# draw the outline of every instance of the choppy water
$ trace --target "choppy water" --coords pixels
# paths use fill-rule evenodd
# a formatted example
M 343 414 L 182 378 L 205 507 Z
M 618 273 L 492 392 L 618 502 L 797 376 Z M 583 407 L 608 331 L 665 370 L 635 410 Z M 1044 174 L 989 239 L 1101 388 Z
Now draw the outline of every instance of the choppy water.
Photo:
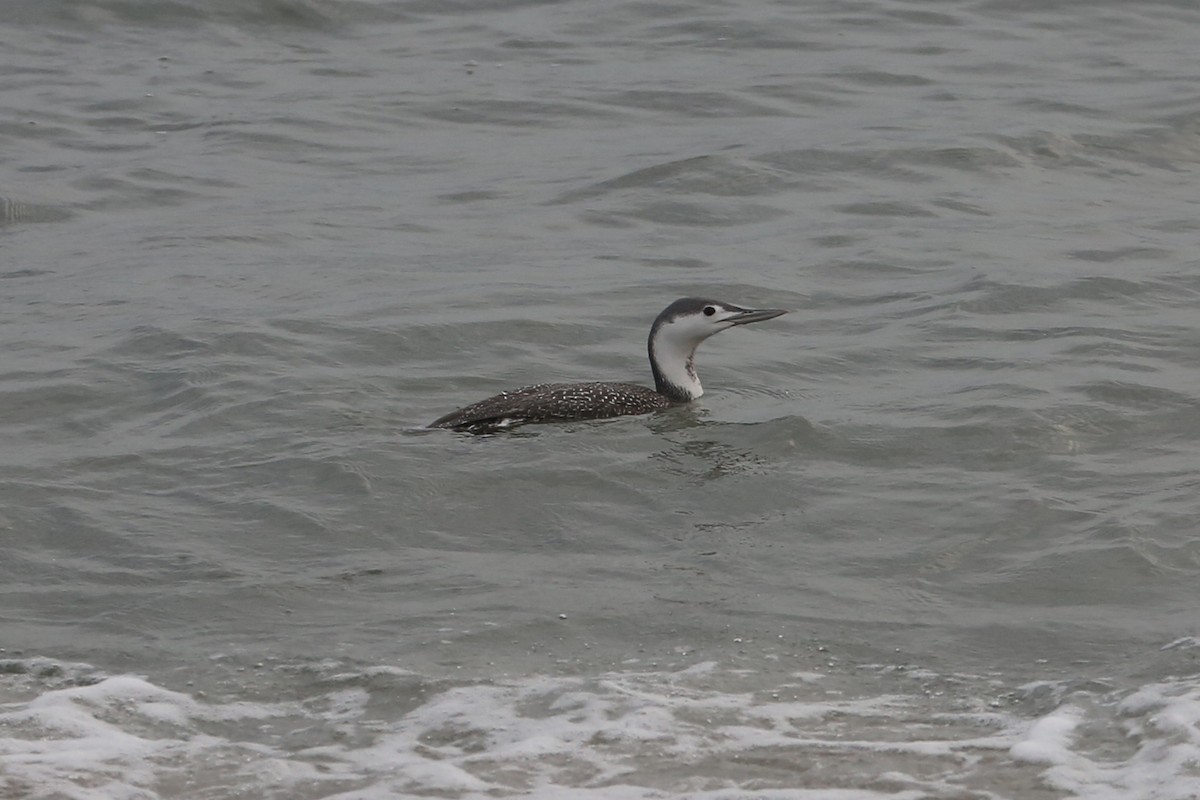
M 0 796 L 43 798 L 838 798 L 1200 798 L 1199 642 L 1200 236 L 1200 10 L 1188 3 L 855 2 L 847 3 L 98 2 L 23 0 L 0 15 L 0 721 Z M 709 340 L 698 357 L 708 394 L 694 406 L 657 415 L 473 437 L 422 428 L 440 413 L 504 388 L 542 380 L 649 380 L 643 338 L 656 312 L 685 293 L 794 309 L 788 316 Z

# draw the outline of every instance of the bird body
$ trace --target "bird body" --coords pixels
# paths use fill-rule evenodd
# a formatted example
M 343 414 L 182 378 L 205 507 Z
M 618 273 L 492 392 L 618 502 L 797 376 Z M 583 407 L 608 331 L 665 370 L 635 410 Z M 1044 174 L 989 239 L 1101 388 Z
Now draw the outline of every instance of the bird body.
M 726 303 L 698 298 L 681 298 L 660 313 L 652 325 L 648 341 L 648 353 L 655 384 L 654 389 L 635 384 L 604 382 L 538 384 L 500 393 L 447 414 L 431 423 L 431 427 L 477 432 L 507 428 L 522 424 L 608 418 L 617 416 L 646 414 L 672 405 L 690 402 L 704 394 L 694 366 L 694 355 L 697 345 L 709 336 L 733 326 L 772 319 L 787 312 L 780 309 L 746 309 Z
M 445 427 L 463 430 L 506 428 L 521 424 L 607 418 L 624 415 L 649 413 L 669 406 L 671 402 L 667 397 L 647 387 L 629 383 L 590 382 L 540 384 L 507 391 L 452 412 L 433 422 L 429 427 Z

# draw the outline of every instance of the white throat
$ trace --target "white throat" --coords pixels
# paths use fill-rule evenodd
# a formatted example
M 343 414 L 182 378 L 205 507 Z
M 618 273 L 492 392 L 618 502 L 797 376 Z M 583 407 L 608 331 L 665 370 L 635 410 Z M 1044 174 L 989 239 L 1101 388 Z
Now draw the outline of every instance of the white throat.
M 651 345 L 652 368 L 655 372 L 656 381 L 664 381 L 669 384 L 667 394 L 680 396 L 672 398 L 682 401 L 694 400 L 703 395 L 703 388 L 694 368 L 694 354 L 699 341 L 672 335 L 668 327 L 664 326 L 660 330 Z M 663 386 L 658 389 L 663 392 Z

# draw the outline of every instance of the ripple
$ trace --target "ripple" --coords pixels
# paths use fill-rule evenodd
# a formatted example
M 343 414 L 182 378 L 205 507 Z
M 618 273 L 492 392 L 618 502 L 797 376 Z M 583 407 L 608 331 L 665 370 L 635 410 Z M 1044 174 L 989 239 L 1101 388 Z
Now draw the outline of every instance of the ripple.
M 58 206 L 24 202 L 0 196 L 0 226 L 24 223 L 36 223 L 59 222 L 68 220 L 74 215 L 68 208 Z
M 738 162 L 725 157 L 706 155 L 671 161 L 638 169 L 616 177 L 562 193 L 552 203 L 572 203 L 635 190 L 652 190 L 655 195 L 666 190 L 676 193 L 692 195 L 699 194 L 721 197 L 749 197 L 775 193 L 788 187 L 787 181 L 752 164 Z
M 783 116 L 784 112 L 771 106 L 740 98 L 735 95 L 713 92 L 681 91 L 630 90 L 600 97 L 597 101 L 619 108 L 629 108 L 664 113 L 691 120 L 712 117 L 768 117 Z

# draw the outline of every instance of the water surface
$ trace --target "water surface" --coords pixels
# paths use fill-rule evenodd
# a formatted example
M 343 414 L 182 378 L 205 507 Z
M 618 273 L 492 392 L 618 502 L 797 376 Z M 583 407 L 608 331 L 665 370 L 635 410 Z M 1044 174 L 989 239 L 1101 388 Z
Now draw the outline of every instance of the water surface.
M 24 797 L 264 797 L 829 798 L 1191 798 L 1198 795 L 1197 499 L 1200 102 L 1194 56 L 1200 13 L 1186 4 L 958 2 L 754 3 L 11 2 L 0 24 L 0 418 L 6 454 L 0 464 L 1 793 Z M 697 360 L 708 393 L 696 404 L 655 415 L 471 436 L 423 429 L 437 415 L 500 390 L 536 381 L 651 380 L 643 349 L 650 320 L 675 297 L 697 294 L 794 313 L 708 340 Z

